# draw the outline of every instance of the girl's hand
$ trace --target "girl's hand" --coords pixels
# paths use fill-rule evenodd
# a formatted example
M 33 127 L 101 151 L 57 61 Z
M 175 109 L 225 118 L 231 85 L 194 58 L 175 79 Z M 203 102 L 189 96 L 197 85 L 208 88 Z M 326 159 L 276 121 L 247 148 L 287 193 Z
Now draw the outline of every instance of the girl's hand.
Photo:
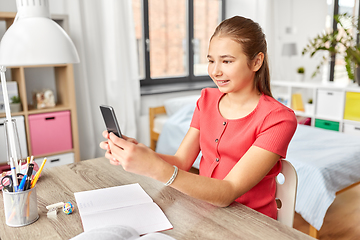
M 106 150 L 105 157 L 109 159 L 111 164 L 114 165 L 120 165 L 120 162 L 116 160 L 116 159 L 112 154 L 110 148 L 108 144 L 108 141 L 104 141 L 100 143 L 100 148 Z M 125 140 L 132 143 L 137 145 L 138 143 L 138 141 L 136 139 L 127 137 L 128 136 L 122 135 Z M 104 130 L 102 134 L 104 138 L 109 139 L 109 134 L 107 130 Z
M 136 139 L 128 137 L 124 135 L 121 136 L 127 141 L 131 142 L 135 144 L 138 144 L 138 141 Z M 106 130 L 102 132 L 103 137 L 107 139 L 109 139 L 109 134 L 107 130 Z
M 108 141 L 100 142 L 100 148 L 107 150 L 105 157 L 109 159 L 111 164 L 116 165 L 121 165 L 127 171 L 151 177 L 155 177 L 157 175 L 157 171 L 162 168 L 160 164 L 166 164 L 156 153 L 143 144 L 137 142 L 135 139 L 124 136 L 124 139 L 118 138 L 114 133 L 107 134 L 107 132 L 104 134 L 103 132 L 104 137 L 108 137 Z

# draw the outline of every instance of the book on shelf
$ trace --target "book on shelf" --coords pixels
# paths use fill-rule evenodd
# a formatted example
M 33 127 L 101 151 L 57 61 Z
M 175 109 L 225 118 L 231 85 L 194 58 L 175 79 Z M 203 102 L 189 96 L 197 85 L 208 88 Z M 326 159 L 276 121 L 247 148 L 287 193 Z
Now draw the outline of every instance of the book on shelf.
M 157 204 L 153 202 L 152 198 L 145 192 L 139 184 L 129 184 L 115 187 L 79 192 L 74 193 L 81 219 L 84 231 L 86 232 L 97 228 L 111 226 L 115 224 L 127 226 L 133 228 L 141 235 L 149 233 L 172 229 L 173 227 L 163 212 Z
M 294 110 L 301 111 L 305 111 L 303 102 L 302 97 L 303 96 L 299 93 L 294 93 L 296 94 L 292 94 L 292 104 L 291 108 Z

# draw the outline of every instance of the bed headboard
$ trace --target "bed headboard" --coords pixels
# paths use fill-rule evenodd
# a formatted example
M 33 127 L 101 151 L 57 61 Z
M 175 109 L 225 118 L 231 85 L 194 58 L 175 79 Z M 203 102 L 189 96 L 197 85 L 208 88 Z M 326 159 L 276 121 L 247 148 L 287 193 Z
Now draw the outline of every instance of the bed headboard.
M 166 114 L 166 110 L 164 106 L 158 106 L 160 107 L 155 107 L 149 108 L 149 114 L 150 132 L 150 148 L 155 151 L 156 147 L 156 143 L 158 139 L 159 135 L 159 133 L 155 132 L 154 129 L 154 123 L 156 115 L 162 114 Z

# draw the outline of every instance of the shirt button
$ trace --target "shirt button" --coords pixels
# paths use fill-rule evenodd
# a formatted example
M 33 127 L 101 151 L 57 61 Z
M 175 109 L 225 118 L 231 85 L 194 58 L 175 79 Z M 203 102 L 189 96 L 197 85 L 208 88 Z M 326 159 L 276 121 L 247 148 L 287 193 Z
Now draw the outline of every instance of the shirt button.
M 226 122 L 223 122 L 224 127 L 226 124 Z
M 219 158 L 216 158 L 216 162 L 219 162 Z
M 218 141 L 218 139 L 215 139 L 216 144 Z

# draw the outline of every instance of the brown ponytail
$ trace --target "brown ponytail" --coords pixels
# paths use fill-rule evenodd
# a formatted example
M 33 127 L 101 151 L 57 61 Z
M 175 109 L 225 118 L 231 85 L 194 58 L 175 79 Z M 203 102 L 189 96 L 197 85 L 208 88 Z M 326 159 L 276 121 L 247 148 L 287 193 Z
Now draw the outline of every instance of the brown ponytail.
M 248 64 L 250 68 L 251 63 L 260 52 L 264 53 L 264 58 L 263 63 L 260 69 L 255 73 L 254 84 L 259 92 L 272 97 L 270 86 L 270 74 L 268 62 L 267 47 L 267 43 L 263 32 L 259 24 L 249 19 L 239 16 L 235 16 L 225 20 L 218 25 L 215 31 L 210 40 L 216 36 L 226 36 L 231 38 L 237 42 L 241 45 L 244 52 L 248 59 Z

